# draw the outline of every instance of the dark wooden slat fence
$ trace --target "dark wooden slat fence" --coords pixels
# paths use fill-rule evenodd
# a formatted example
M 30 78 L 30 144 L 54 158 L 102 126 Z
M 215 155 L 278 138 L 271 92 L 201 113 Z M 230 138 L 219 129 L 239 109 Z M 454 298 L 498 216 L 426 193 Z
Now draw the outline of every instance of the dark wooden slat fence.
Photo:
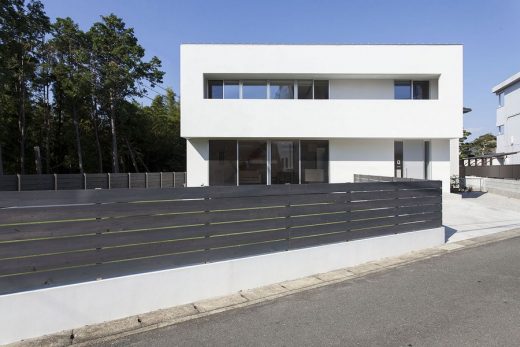
M 472 176 L 494 178 L 514 179 L 516 180 L 520 179 L 520 164 L 514 165 L 494 165 L 472 166 L 468 166 L 460 165 L 459 175 L 463 177 L 468 176 Z
M 153 173 L 123 173 L 79 174 L 53 174 L 31 175 L 0 175 L 0 191 L 66 190 L 93 189 L 142 188 L 161 188 L 186 187 L 186 172 L 155 172 Z
M 181 188 L 177 189 L 87 190 L 37 192 L 33 191 L 0 193 L 0 294 L 16 292 L 183 266 L 333 243 L 437 227 L 441 226 L 442 214 L 441 181 L 436 181 L 364 183 Z

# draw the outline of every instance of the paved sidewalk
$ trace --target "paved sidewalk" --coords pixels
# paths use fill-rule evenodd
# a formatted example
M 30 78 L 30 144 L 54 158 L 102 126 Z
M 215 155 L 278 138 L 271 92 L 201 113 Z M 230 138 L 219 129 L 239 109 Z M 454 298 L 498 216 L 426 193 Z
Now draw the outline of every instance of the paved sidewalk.
M 423 260 L 386 271 L 374 273 L 347 281 L 298 293 L 274 300 L 185 322 L 165 328 L 125 337 L 111 342 L 102 342 L 99 346 L 290 346 L 515 346 L 520 340 L 520 266 L 520 236 L 511 239 L 462 250 Z
M 473 193 L 455 194 L 443 195 L 443 223 L 446 227 L 447 231 L 447 242 L 453 242 L 491 234 L 520 227 L 520 199 L 509 198 L 502 196 L 489 193 L 471 192 Z

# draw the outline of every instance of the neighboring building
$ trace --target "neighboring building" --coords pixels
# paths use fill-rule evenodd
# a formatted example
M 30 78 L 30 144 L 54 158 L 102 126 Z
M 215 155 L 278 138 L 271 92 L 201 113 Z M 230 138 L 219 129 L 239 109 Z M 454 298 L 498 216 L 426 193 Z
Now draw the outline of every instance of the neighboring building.
M 520 164 L 520 153 L 515 153 L 520 151 L 520 71 L 494 87 L 491 91 L 498 96 L 498 105 L 496 119 L 496 124 L 498 128 L 497 143 L 496 153 L 504 155 L 499 159 L 501 164 Z
M 181 136 L 187 139 L 187 186 L 340 182 L 352 182 L 354 174 L 362 174 L 443 180 L 444 191 L 449 191 L 450 174 L 458 169 L 458 140 L 462 135 L 463 63 L 463 47 L 459 45 L 295 45 L 187 44 L 181 46 Z

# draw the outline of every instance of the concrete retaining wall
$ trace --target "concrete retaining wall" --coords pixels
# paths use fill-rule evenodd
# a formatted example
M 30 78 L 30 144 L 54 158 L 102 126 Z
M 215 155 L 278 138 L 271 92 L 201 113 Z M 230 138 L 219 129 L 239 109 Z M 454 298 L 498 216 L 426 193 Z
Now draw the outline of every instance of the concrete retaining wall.
M 214 297 L 232 294 L 239 291 L 343 268 L 382 258 L 396 256 L 409 252 L 437 246 L 443 244 L 445 239 L 444 227 L 378 237 L 284 252 L 275 253 L 232 260 L 115 278 L 0 296 L 0 308 L 4 314 L 0 315 L 0 345 L 43 335 L 134 315 Z
M 474 191 L 478 191 L 487 192 L 504 196 L 514 198 L 520 199 L 520 180 L 499 179 L 478 177 L 472 176 L 467 176 L 466 179 L 466 186 L 471 188 Z

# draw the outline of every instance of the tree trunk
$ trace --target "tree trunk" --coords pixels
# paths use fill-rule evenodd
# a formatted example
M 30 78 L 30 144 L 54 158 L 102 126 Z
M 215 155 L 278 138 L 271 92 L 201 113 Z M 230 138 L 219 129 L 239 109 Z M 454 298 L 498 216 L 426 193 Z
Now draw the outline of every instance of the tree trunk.
M 76 141 L 76 146 L 78 158 L 78 164 L 80 172 L 82 175 L 84 173 L 82 155 L 81 144 L 80 135 L 79 122 L 78 118 L 76 105 L 74 101 L 73 102 L 72 109 L 73 117 L 73 121 L 75 133 Z
M 45 135 L 44 141 L 45 151 L 45 155 L 46 173 L 49 174 L 50 172 L 50 161 L 51 157 L 50 148 L 50 113 L 49 90 L 49 85 L 47 84 L 44 89 L 45 105 L 45 117 L 44 121 Z
M 118 150 L 117 146 L 116 123 L 116 116 L 113 97 L 111 93 L 110 98 L 110 108 L 111 112 L 110 121 L 111 132 L 112 142 L 112 172 L 115 173 L 119 173 Z
M 25 101 L 25 92 L 24 69 L 24 62 L 22 56 L 21 63 L 21 73 L 19 77 L 19 94 L 20 96 L 18 112 L 18 123 L 19 135 L 20 157 L 20 173 L 23 174 L 25 173 L 25 152 L 26 132 L 25 134 L 26 126 Z
M 97 152 L 98 156 L 98 173 L 103 173 L 103 162 L 102 153 L 99 136 L 99 132 L 97 119 L 96 102 L 94 98 L 92 98 L 92 107 L 91 114 L 92 122 L 94 130 L 96 145 Z
M 134 153 L 127 138 L 125 136 L 125 141 L 130 154 L 131 160 L 134 167 L 135 172 L 137 173 L 139 172 L 135 157 Z

